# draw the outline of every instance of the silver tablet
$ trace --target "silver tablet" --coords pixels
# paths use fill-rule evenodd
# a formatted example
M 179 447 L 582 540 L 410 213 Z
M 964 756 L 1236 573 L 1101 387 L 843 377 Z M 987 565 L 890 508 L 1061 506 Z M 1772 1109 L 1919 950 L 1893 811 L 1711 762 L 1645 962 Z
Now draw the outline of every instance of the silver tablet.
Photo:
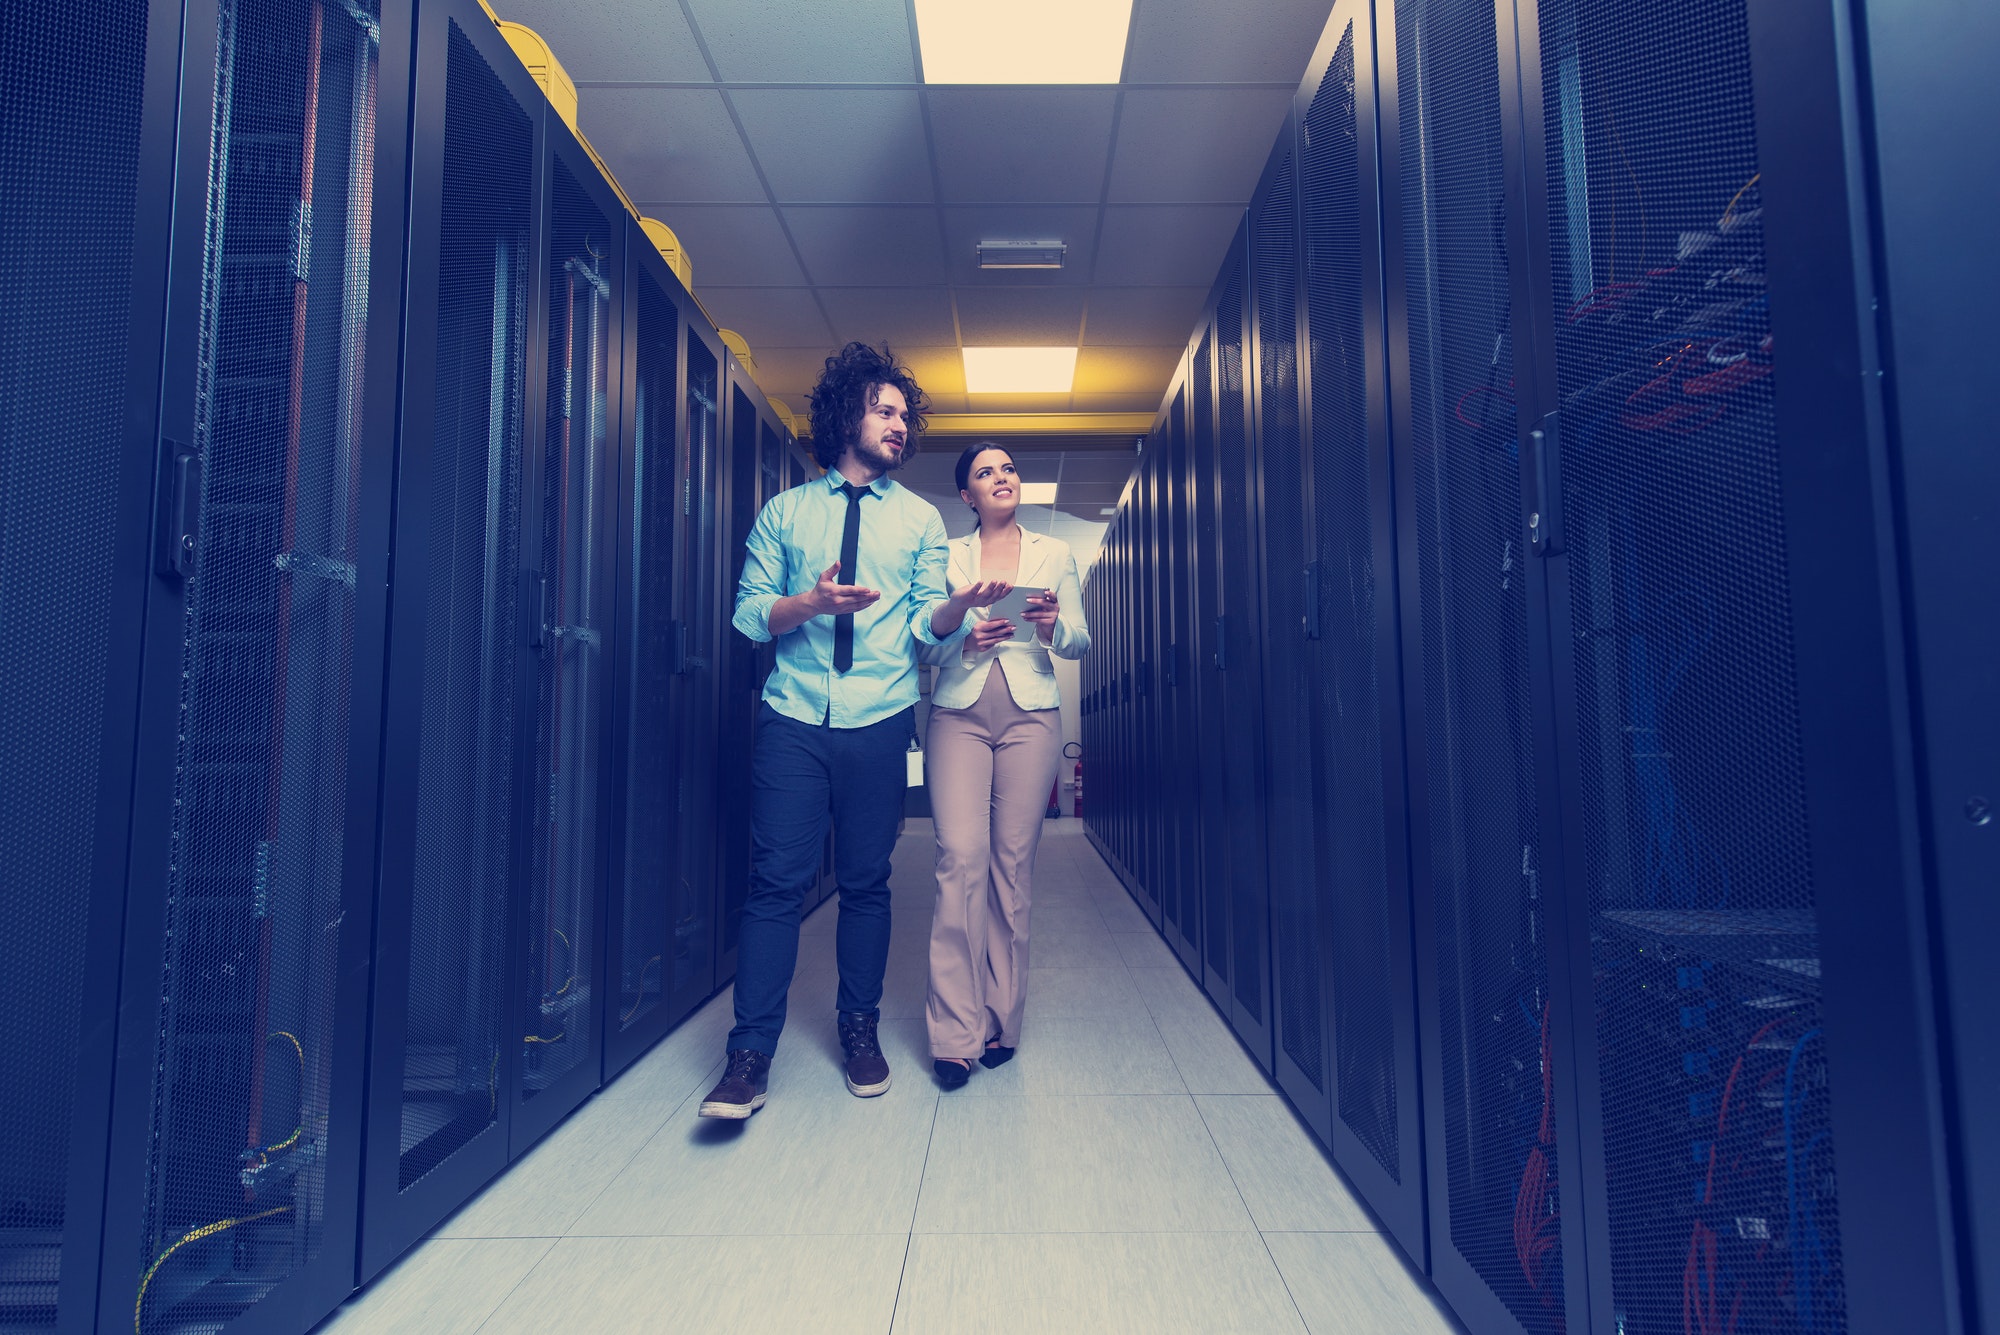
M 1031 586 L 1018 586 L 992 606 L 986 619 L 1007 619 L 1014 623 L 1012 642 L 1025 643 L 1035 638 L 1037 631 L 1035 623 L 1026 620 L 1025 615 L 1031 598 L 1038 598 L 1046 592 L 1046 588 Z

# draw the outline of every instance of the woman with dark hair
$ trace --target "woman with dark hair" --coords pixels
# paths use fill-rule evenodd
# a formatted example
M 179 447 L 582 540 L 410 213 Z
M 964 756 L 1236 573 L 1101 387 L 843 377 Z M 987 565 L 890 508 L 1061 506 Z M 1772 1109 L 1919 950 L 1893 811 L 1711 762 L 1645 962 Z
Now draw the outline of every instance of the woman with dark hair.
M 974 1057 L 990 1070 L 1011 1059 L 1019 1042 L 1028 976 L 1029 921 L 1033 864 L 1062 747 L 1059 698 L 1050 655 L 1079 660 L 1089 647 L 1075 562 L 1066 543 L 1019 526 L 1020 478 L 1010 452 L 985 441 L 963 451 L 954 473 L 962 499 L 979 518 L 975 532 L 948 545 L 947 590 L 973 590 L 994 601 L 1016 587 L 1041 588 L 1021 616 L 1033 631 L 1017 641 L 1012 621 L 991 616 L 991 601 L 971 608 L 972 629 L 961 641 L 924 651 L 940 671 L 932 694 L 926 766 L 936 833 L 938 891 L 931 939 L 927 1018 L 935 1073 L 947 1090 L 966 1084 Z

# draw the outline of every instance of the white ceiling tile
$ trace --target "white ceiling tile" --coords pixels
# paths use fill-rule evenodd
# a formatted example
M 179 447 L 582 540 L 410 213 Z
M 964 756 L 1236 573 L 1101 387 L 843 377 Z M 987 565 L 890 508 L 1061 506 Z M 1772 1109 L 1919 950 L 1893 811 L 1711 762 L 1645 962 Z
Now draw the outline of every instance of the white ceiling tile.
M 935 209 L 912 207 L 830 207 L 786 208 L 785 218 L 815 284 L 827 286 L 926 285 L 942 282 L 944 265 Z
M 955 346 L 957 340 L 948 288 L 820 288 L 820 296 L 834 324 L 835 332 L 841 340 L 857 339 L 872 343 L 889 342 L 893 347 L 926 345 Z
M 690 10 L 723 79 L 730 82 L 913 83 L 915 79 L 912 37 L 905 0 L 690 0 Z
M 737 332 L 748 342 L 762 369 L 759 349 L 764 346 L 789 347 L 830 339 L 827 326 L 810 288 L 744 287 L 703 286 L 698 290 L 704 307 L 720 326 Z
M 936 401 L 943 396 L 963 396 L 965 389 L 962 359 L 956 347 L 894 346 L 892 350 L 898 361 L 907 366 L 918 384 L 933 401 L 932 411 L 950 411 L 937 407 Z
M 1135 288 L 1096 287 L 1090 291 L 1084 338 L 1085 346 L 1162 346 L 1186 342 L 1206 301 L 1207 287 Z
M 808 393 L 823 369 L 825 359 L 836 347 L 816 340 L 812 345 L 793 347 L 763 347 L 752 344 L 759 382 L 769 392 L 788 399 L 793 410 L 802 413 L 808 411 Z
M 1077 288 L 1012 288 L 960 289 L 955 292 L 962 342 L 968 346 L 1027 347 L 1076 345 L 1083 312 L 1085 293 Z
M 1293 87 L 1299 82 L 1332 8 L 1332 0 L 1258 0 L 1254 22 L 1243 21 L 1240 12 L 1205 0 L 1145 0 L 1139 7 L 1127 59 L 1126 78 L 1129 82 L 1235 82 L 1274 81 Z
M 959 286 L 1067 286 L 1087 284 L 1090 280 L 1099 208 L 1092 206 L 1025 207 L 1005 205 L 949 206 L 943 210 L 950 281 Z M 981 242 L 998 240 L 1059 241 L 1067 245 L 1064 267 L 1058 270 L 981 270 L 976 249 Z
M 1115 92 L 1109 89 L 1011 88 L 940 88 L 927 90 L 942 199 L 948 202 L 1096 202 L 1101 199 Z
M 626 190 L 637 200 L 685 200 L 762 203 L 767 199 L 719 92 L 701 89 L 599 88 L 580 98 L 580 124 Z
M 666 221 L 687 248 L 693 269 L 694 286 L 698 292 L 709 286 L 800 286 L 806 281 L 794 258 L 774 210 L 767 207 L 702 205 L 650 202 L 647 196 L 635 196 L 643 213 Z
M 1244 211 L 1239 206 L 1193 205 L 1180 207 L 1134 206 L 1107 208 L 1097 268 L 1098 282 L 1109 284 L 1211 284 Z
M 1111 171 L 1110 202 L 1248 202 L 1294 95 L 1290 89 L 1140 89 L 1127 93 Z
M 1183 349 L 1179 345 L 1170 347 L 1085 347 L 1078 353 L 1075 392 L 1079 394 L 1125 394 L 1150 391 L 1154 405 L 1165 391 L 1179 363 Z
M 593 81 L 709 81 L 711 75 L 681 11 L 672 0 L 628 0 L 607 4 L 578 4 L 571 0 L 503 0 L 496 6 L 504 20 L 523 23 L 545 39 L 571 78 L 581 85 Z M 590 93 L 580 88 L 580 99 L 588 102 Z
M 741 89 L 730 94 L 758 162 L 778 202 L 929 203 L 933 197 L 930 163 L 917 92 L 911 90 L 797 89 Z

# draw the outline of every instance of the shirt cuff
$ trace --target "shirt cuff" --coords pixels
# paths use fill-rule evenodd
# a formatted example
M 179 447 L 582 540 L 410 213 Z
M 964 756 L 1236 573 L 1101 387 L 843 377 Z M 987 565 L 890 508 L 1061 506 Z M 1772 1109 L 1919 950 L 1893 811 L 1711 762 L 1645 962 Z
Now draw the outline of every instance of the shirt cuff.
M 774 637 L 769 628 L 770 613 L 780 599 L 778 594 L 760 594 L 746 597 L 739 602 L 732 621 L 734 627 L 751 640 L 761 643 L 773 641 Z
M 970 629 L 969 620 L 962 620 L 957 630 L 941 639 L 936 635 L 932 626 L 932 619 L 936 611 L 946 606 L 949 600 L 941 599 L 920 609 L 912 628 L 917 640 L 928 645 L 950 647 L 961 642 Z

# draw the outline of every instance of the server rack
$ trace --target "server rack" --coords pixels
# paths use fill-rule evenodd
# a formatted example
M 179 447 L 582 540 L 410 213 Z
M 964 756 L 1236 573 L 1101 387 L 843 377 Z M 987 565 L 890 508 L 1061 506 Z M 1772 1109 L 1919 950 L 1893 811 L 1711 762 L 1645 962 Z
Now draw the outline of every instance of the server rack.
M 722 706 L 720 678 L 722 636 L 727 633 L 731 592 L 724 584 L 723 530 L 714 501 L 723 496 L 721 440 L 726 351 L 719 339 L 691 319 L 684 327 L 682 389 L 680 570 L 676 615 L 677 665 L 684 682 L 676 734 L 684 740 L 679 755 L 677 847 L 682 894 L 688 903 L 713 895 L 720 853 L 715 788 L 719 752 L 713 726 Z M 736 921 L 720 911 L 719 903 L 706 909 L 712 934 L 710 950 L 720 976 L 720 960 L 735 949 Z
M 1553 1058 L 1551 952 L 1556 922 L 1535 775 L 1538 722 L 1530 680 L 1544 640 L 1529 629 L 1540 614 L 1526 578 L 1528 544 L 1514 426 L 1515 342 L 1508 283 L 1501 45 L 1488 8 L 1445 0 L 1406 0 L 1378 11 L 1378 52 L 1394 52 L 1397 104 L 1383 107 L 1381 147 L 1390 183 L 1383 196 L 1399 543 L 1412 885 L 1415 900 L 1431 1276 L 1454 1307 L 1476 1330 L 1589 1330 L 1577 1295 L 1584 1288 L 1573 1128 L 1558 1118 L 1574 1099 L 1571 1071 Z
M 365 1283 L 507 1162 L 523 1044 L 512 1034 L 518 976 L 509 961 L 523 878 L 522 739 L 534 678 L 532 637 L 541 627 L 540 585 L 523 550 L 530 424 L 540 399 L 531 370 L 544 328 L 538 307 L 546 151 L 541 93 L 476 3 L 428 4 L 418 15 L 411 150 L 410 250 L 382 795 L 382 820 L 360 1278 Z
M 613 890 L 608 905 L 604 1076 L 607 1080 L 625 1068 L 711 993 L 716 986 L 712 895 L 696 892 L 679 873 L 679 784 L 682 778 L 676 730 L 684 714 L 676 617 L 684 568 L 679 560 L 683 502 L 681 434 L 684 313 L 693 300 L 634 220 L 625 224 L 627 252 L 620 502 L 620 572 L 614 762 L 622 778 L 619 829 L 611 841 Z
M 134 763 L 141 733 L 157 748 L 161 715 L 174 707 L 147 660 L 146 611 L 161 600 L 155 577 L 154 484 L 162 464 L 160 363 L 175 195 L 181 12 L 115 4 L 96 11 L 52 12 L 9 27 L 0 50 L 19 107 L 34 109 L 0 124 L 0 158 L 14 187 L 0 206 L 0 246 L 16 280 L 1 298 L 0 385 L 9 406 L 0 442 L 9 596 L 3 613 L 9 688 L 0 711 L 0 771 L 10 872 L 3 901 L 11 941 L 6 980 L 19 1002 L 7 1028 L 22 1062 L 0 1099 L 9 1150 L 0 1174 L 10 1204 L 0 1237 L 9 1282 L 0 1298 L 0 1320 L 15 1329 L 88 1329 L 97 1310 L 121 956 L 135 853 L 152 863 L 161 822 L 156 781 L 135 806 L 135 779 L 160 767 Z M 144 1006 L 133 998 L 130 1014 L 157 1023 L 157 985 Z M 50 260 L 62 265 L 60 285 L 51 285 Z M 135 1270 L 121 1249 L 118 1269 Z
M 178 145 L 160 147 L 174 210 L 157 393 L 154 551 L 132 569 L 146 584 L 123 972 L 95 1324 L 138 1331 L 275 1330 L 303 1325 L 349 1290 L 363 1130 L 362 1091 L 387 514 L 396 364 L 409 6 L 288 5 L 220 0 L 185 8 Z M 79 1302 L 58 1319 L 69 1329 L 88 1328 L 90 1311 Z
M 1268 976 L 1272 1011 L 1264 1026 L 1271 1044 L 1259 1044 L 1259 1060 L 1276 1075 L 1323 1140 L 1328 1134 L 1328 1075 L 1322 969 L 1330 944 L 1315 845 L 1317 814 L 1314 784 L 1316 658 L 1309 645 L 1317 636 L 1316 567 L 1306 561 L 1312 459 L 1301 431 L 1298 189 L 1294 126 L 1289 120 L 1248 212 L 1251 414 L 1255 427 L 1257 468 L 1249 490 L 1260 521 L 1250 563 L 1257 568 L 1262 603 L 1264 697 L 1273 717 L 1287 721 L 1266 735 L 1261 750 L 1269 928 Z
M 1227 970 L 1231 884 L 1230 825 L 1234 817 L 1229 808 L 1226 780 L 1227 746 L 1226 619 L 1222 613 L 1214 339 L 1212 319 L 1204 318 L 1191 339 L 1188 361 L 1189 440 L 1187 553 L 1191 564 L 1190 615 L 1193 636 L 1188 667 L 1196 688 L 1196 825 L 1199 832 L 1200 957 L 1188 965 L 1211 997 L 1228 1006 Z
M 1359 4 L 1336 6 L 1297 97 L 1291 150 L 1297 161 L 1301 434 L 1307 454 L 1306 651 L 1311 686 L 1313 823 L 1326 955 L 1322 983 L 1327 1138 L 1337 1161 L 1409 1253 L 1424 1259 L 1425 1227 L 1404 763 L 1394 507 L 1391 471 L 1375 79 L 1373 9 Z
M 1943 1029 L 1961 1038 L 1986 1032 L 1997 1000 L 1980 947 L 1993 933 L 1989 889 L 1997 880 L 1992 763 L 1999 752 L 1985 666 L 1995 662 L 1995 558 L 1990 499 L 2000 491 L 1994 451 L 1967 443 L 1980 440 L 1991 312 L 2000 301 L 2000 276 L 1978 220 L 1991 214 L 1996 177 L 1988 171 L 1959 172 L 1938 158 L 1957 141 L 1950 127 L 1989 123 L 1999 91 L 1981 67 L 2000 39 L 1999 14 L 1981 8 L 1961 13 L 1869 11 L 1864 17 L 1877 191 L 1870 240 L 1880 257 L 1877 280 L 1885 347 L 1897 357 L 1883 405 L 1899 500 L 1898 531 L 1906 562 L 1904 613 L 1917 737 L 1918 816 L 1926 850 L 1925 877 L 1933 893 Z M 2000 1247 L 1996 1247 L 1994 1144 L 1977 1130 L 1996 1125 L 1994 1073 L 1989 1063 L 1962 1060 L 1951 1066 L 1946 1123 L 1959 1129 L 1949 1173 L 1964 1194 L 1956 1216 L 1965 1329 L 1991 1329 L 2000 1292 Z
M 1996 269 L 1955 210 L 1991 182 L 1935 163 L 1919 29 L 1814 6 L 1400 2 L 1337 8 L 1250 211 L 1192 348 L 1197 401 L 1214 351 L 1219 579 L 1196 567 L 1194 623 L 1215 612 L 1223 655 L 1244 601 L 1263 612 L 1271 711 L 1311 720 L 1303 752 L 1257 728 L 1239 754 L 1268 769 L 1269 858 L 1228 857 L 1226 952 L 1210 929 L 1202 974 L 1362 1193 L 1475 1329 L 1608 1332 L 1977 1328 L 1988 1242 L 1983 1068 L 1954 1045 L 1985 1010 L 1971 884 L 1990 853 L 1980 717 L 1933 732 L 1976 704 L 1992 591 L 1978 506 L 1993 488 L 1991 453 L 1965 449 Z M 1145 565 L 1123 577 L 1113 556 L 1098 573 L 1109 662 L 1147 650 Z M 1113 845 L 1127 803 L 1143 831 L 1172 812 L 1145 774 L 1111 769 L 1103 835 Z M 1939 65 L 1948 107 L 1991 103 L 1969 60 Z M 1143 486 L 1122 505 L 1112 543 L 1158 541 Z M 1112 710 L 1105 745 L 1142 747 L 1155 718 Z M 1259 565 L 1247 580 L 1229 528 L 1236 514 Z M 1203 473 L 1205 404 L 1195 403 L 1189 438 Z M 1173 707 L 1172 725 L 1199 736 L 1203 711 Z M 1229 347 L 1249 306 L 1248 354 Z
M 606 717 L 611 676 L 607 650 L 615 614 L 615 494 L 621 381 L 626 212 L 578 140 L 560 120 L 545 117 L 540 288 L 545 315 L 538 347 L 539 394 L 527 468 L 537 483 L 524 488 L 524 536 L 535 550 L 525 572 L 534 596 L 531 629 L 534 710 L 523 721 L 520 809 L 529 816 L 528 857 L 515 927 L 514 967 L 520 1076 L 510 1128 L 510 1157 L 521 1154 L 595 1090 L 601 1080 L 605 1029 L 601 1002 L 606 839 L 612 827 Z
M 1638 3 L 1614 18 L 1548 5 L 1521 32 L 1520 215 L 1512 293 L 1539 352 L 1520 413 L 1540 537 L 1530 572 L 1548 591 L 1557 826 L 1562 842 L 1591 1315 L 1594 1323 L 1661 1324 L 1738 1306 L 1768 1329 L 1949 1328 L 1956 1323 L 1926 964 L 1900 673 L 1878 667 L 1900 656 L 1874 377 L 1876 293 L 1853 259 L 1864 243 L 1845 223 L 1866 183 L 1851 176 L 1844 14 L 1726 7 L 1682 28 Z M 1648 198 L 1649 221 L 1621 281 L 1612 265 L 1610 204 L 1625 187 Z M 1672 968 L 1680 1024 L 1633 989 Z M 1739 1071 L 1777 1097 L 1738 1105 L 1728 1079 Z M 1664 1239 L 1651 1203 L 1688 1200 Z M 1686 134 L 1708 150 L 1691 163 L 1671 149 Z M 1609 83 L 1620 91 L 1591 105 L 1582 88 Z M 1775 1163 L 1742 1146 L 1778 1143 Z
M 1199 711 L 1202 703 L 1202 678 L 1195 665 L 1202 638 L 1194 620 L 1192 514 L 1189 480 L 1190 395 L 1184 358 L 1168 396 L 1169 408 L 1162 473 L 1165 498 L 1161 538 L 1170 573 L 1168 581 L 1174 630 L 1167 657 L 1169 743 L 1173 752 L 1170 768 L 1175 801 L 1168 818 L 1175 836 L 1175 877 L 1179 886 L 1175 945 L 1185 966 L 1199 973 L 1202 957 L 1202 826 Z

